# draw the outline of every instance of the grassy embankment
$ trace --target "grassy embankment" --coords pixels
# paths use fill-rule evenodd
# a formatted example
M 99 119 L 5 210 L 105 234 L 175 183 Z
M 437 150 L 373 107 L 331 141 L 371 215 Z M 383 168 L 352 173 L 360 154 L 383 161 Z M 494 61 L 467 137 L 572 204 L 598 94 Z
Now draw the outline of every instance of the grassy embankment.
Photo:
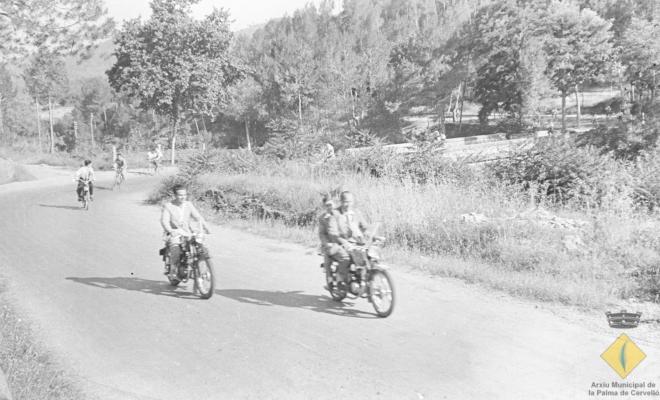
M 395 264 L 406 265 L 443 276 L 454 277 L 525 297 L 574 305 L 596 307 L 628 298 L 653 299 L 657 296 L 657 274 L 650 278 L 646 274 L 660 264 L 658 236 L 660 221 L 657 216 L 636 211 L 625 199 L 613 199 L 599 208 L 581 209 L 573 205 L 557 206 L 537 197 L 532 203 L 529 195 L 515 187 L 493 178 L 485 171 L 455 171 L 459 176 L 439 182 L 422 184 L 391 177 L 377 178 L 339 169 L 334 165 L 316 166 L 295 162 L 275 162 L 241 153 L 224 154 L 194 162 L 182 177 L 168 179 L 152 197 L 153 202 L 161 199 L 165 190 L 178 180 L 188 181 L 191 175 L 197 176 L 191 188 L 195 199 L 233 225 L 271 236 L 282 237 L 310 245 L 316 244 L 315 218 L 322 193 L 329 192 L 336 196 L 342 189 L 355 192 L 358 206 L 369 220 L 380 222 L 380 233 L 388 237 L 387 259 Z
M 54 360 L 51 354 L 39 343 L 35 339 L 29 323 L 19 315 L 8 301 L 0 297 L 0 367 L 5 373 L 14 400 L 31 400 L 36 399 L 63 400 L 84 399 L 83 393 L 76 387 L 72 380 Z

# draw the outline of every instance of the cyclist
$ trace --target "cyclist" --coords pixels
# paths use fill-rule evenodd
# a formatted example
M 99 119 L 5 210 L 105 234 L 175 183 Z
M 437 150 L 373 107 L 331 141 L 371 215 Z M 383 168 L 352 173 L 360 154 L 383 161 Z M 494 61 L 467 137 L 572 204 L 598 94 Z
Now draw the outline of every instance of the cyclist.
M 153 169 L 153 174 L 157 174 L 158 172 L 160 160 L 162 159 L 163 155 L 159 145 L 158 147 L 156 147 L 152 148 L 152 150 L 148 152 L 148 161 L 150 162 L 151 166 Z
M 82 167 L 78 169 L 75 175 L 74 179 L 77 183 L 77 187 L 76 191 L 79 203 L 83 201 L 83 194 L 84 186 L 85 182 L 88 182 L 89 188 L 90 198 L 93 202 L 93 181 L 95 180 L 94 173 L 91 160 L 85 160 Z
M 127 167 L 126 161 L 121 152 L 118 152 L 114 161 L 113 168 L 116 174 L 114 186 L 119 184 L 126 179 L 126 175 Z

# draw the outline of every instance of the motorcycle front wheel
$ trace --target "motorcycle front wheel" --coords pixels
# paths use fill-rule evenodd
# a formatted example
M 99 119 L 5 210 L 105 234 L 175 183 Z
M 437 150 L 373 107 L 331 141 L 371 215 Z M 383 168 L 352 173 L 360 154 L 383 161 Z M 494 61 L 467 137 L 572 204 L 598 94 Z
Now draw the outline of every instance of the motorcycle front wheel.
M 208 259 L 200 259 L 197 263 L 195 282 L 196 287 L 199 292 L 201 298 L 206 299 L 210 298 L 213 294 L 214 290 L 214 276 L 212 262 Z
M 393 311 L 395 303 L 394 288 L 392 280 L 389 274 L 386 270 L 377 269 L 372 271 L 371 273 L 369 296 L 371 302 L 378 316 L 384 318 L 389 316 Z

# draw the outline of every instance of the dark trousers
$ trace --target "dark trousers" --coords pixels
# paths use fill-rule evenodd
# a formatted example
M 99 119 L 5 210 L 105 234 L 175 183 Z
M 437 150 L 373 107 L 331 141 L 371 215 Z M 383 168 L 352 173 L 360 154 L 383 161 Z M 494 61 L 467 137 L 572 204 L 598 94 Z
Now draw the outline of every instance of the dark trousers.
M 349 254 L 342 246 L 336 245 L 333 249 L 334 251 L 330 258 L 338 262 L 337 270 L 338 274 L 337 275 L 338 281 L 342 281 L 346 282 L 348 279 L 348 275 L 349 267 L 351 262 L 351 258 Z
M 175 271 L 175 269 L 171 269 L 177 267 L 179 263 L 182 254 L 182 250 L 180 244 L 176 243 L 172 244 L 169 244 L 168 247 L 169 255 L 169 259 L 171 271 Z
M 78 201 L 82 201 L 83 199 L 83 193 L 84 183 L 79 180 L 78 183 L 77 189 L 76 190 L 78 197 Z M 89 182 L 89 190 L 90 196 L 93 196 L 93 183 L 91 182 Z

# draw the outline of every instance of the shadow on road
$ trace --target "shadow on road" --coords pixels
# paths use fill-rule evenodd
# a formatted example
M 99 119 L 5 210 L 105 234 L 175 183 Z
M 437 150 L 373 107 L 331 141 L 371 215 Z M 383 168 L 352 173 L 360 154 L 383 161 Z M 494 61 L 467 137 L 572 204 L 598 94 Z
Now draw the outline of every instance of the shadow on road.
M 59 205 L 39 204 L 40 207 L 53 208 L 61 209 L 74 210 L 82 210 L 82 207 L 78 206 L 71 206 Z
M 167 282 L 150 280 L 134 277 L 91 277 L 87 278 L 73 277 L 68 277 L 65 279 L 75 282 L 103 289 L 120 289 L 170 297 L 194 299 L 200 299 L 191 291 L 187 291 L 186 285 L 192 288 L 192 284 L 182 284 L 182 287 L 173 287 Z
M 300 291 L 278 292 L 243 289 L 225 289 L 215 291 L 216 294 L 225 297 L 244 303 L 266 306 L 279 306 L 308 309 L 313 311 L 326 313 L 341 316 L 360 318 L 377 318 L 376 315 L 346 307 L 352 305 L 333 301 L 330 297 L 306 294 Z

